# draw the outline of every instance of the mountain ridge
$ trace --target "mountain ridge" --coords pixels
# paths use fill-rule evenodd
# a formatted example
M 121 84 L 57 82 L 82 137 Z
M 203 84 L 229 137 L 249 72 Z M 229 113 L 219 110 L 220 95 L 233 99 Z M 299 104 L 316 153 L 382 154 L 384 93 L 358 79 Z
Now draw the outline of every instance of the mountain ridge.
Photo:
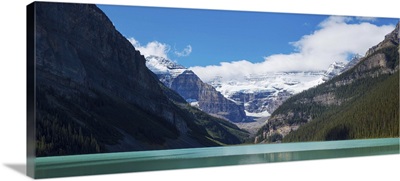
M 254 142 L 259 143 L 277 142 L 284 141 L 308 141 L 312 140 L 316 141 L 342 139 L 372 138 L 370 136 L 380 137 L 385 135 L 398 136 L 398 130 L 395 125 L 398 124 L 398 103 L 387 104 L 386 108 L 394 113 L 392 118 L 390 113 L 384 112 L 376 115 L 375 119 L 370 119 L 364 116 L 385 108 L 381 103 L 385 100 L 389 101 L 398 100 L 398 91 L 390 92 L 390 90 L 398 90 L 398 84 L 399 56 L 399 40 L 391 38 L 398 35 L 398 30 L 399 24 L 397 24 L 396 29 L 386 36 L 384 40 L 376 46 L 367 51 L 366 56 L 360 59 L 356 65 L 341 74 L 318 86 L 305 91 L 290 98 L 273 113 L 267 123 L 258 132 Z M 371 109 L 368 107 L 373 107 L 377 110 L 370 110 L 371 112 L 364 112 L 356 117 L 343 117 L 342 120 L 336 119 L 345 115 L 356 115 L 346 110 L 355 110 L 355 107 L 363 107 L 363 110 Z M 385 127 L 390 134 L 386 134 L 382 132 L 367 136 L 368 129 L 382 130 L 376 126 L 381 124 L 392 125 L 391 127 Z M 381 123 L 377 123 L 379 116 L 386 119 Z M 372 106 L 364 106 L 365 102 L 369 102 Z M 371 98 L 372 95 L 381 95 L 381 97 Z M 363 124 L 359 118 L 360 117 L 367 121 Z M 360 129 L 357 129 L 355 124 L 359 124 Z M 387 88 L 381 90 L 381 86 Z M 366 128 L 367 124 L 371 128 Z M 375 98 L 376 103 L 372 102 Z

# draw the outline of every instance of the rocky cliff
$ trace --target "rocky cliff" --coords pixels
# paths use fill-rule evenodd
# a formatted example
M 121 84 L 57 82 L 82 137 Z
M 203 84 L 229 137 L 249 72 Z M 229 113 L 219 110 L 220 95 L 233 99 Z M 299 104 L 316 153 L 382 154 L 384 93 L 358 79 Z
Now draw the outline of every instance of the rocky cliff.
M 371 47 L 366 53 L 365 56 L 368 56 L 379 50 L 387 47 L 396 46 L 398 45 L 400 37 L 399 34 L 400 28 L 398 23 L 393 31 L 385 36 L 384 40 L 375 46 Z
M 181 95 L 184 98 L 193 104 L 198 106 L 202 111 L 218 116 L 225 118 L 233 122 L 246 122 L 246 116 L 243 105 L 239 105 L 232 101 L 224 97 L 220 92 L 216 91 L 214 87 L 201 81 L 199 77 L 190 70 L 186 70 L 172 81 L 171 88 Z
M 152 56 L 148 56 L 146 65 L 156 74 L 161 82 L 165 85 L 178 93 L 190 104 L 197 107 L 203 111 L 212 115 L 226 119 L 232 122 L 246 122 L 247 120 L 243 105 L 234 102 L 226 98 L 212 86 L 204 82 L 192 71 L 176 63 L 161 57 Z
M 154 74 L 145 66 L 146 60 L 115 28 L 112 23 L 103 12 L 94 5 L 82 4 L 54 3 L 39 2 L 35 4 L 36 58 L 36 99 L 37 115 L 36 119 L 37 135 L 37 156 L 44 156 L 120 151 L 125 151 L 215 146 L 223 144 L 236 144 L 241 142 L 246 133 L 222 120 L 186 107 L 185 103 L 179 101 L 181 97 L 162 85 Z M 207 125 L 221 125 L 213 131 L 224 133 L 226 137 L 212 135 Z M 232 129 L 236 131 L 242 135 L 231 133 Z M 200 114 L 203 122 L 198 121 Z
M 166 121 L 176 123 L 181 131 L 186 131 L 184 122 L 178 118 L 174 118 L 167 115 L 172 115 L 172 109 L 169 105 L 167 97 L 163 93 L 156 80 L 151 72 L 146 69 L 144 57 L 137 51 L 131 45 L 114 27 L 102 11 L 93 5 L 63 4 L 52 5 L 44 3 L 38 3 L 37 10 L 37 54 L 36 63 L 38 71 L 37 78 L 39 84 L 50 84 L 50 81 L 54 81 L 54 87 L 67 94 L 76 91 L 80 91 L 90 95 L 92 89 L 108 95 L 114 96 L 136 105 L 148 111 L 165 116 Z

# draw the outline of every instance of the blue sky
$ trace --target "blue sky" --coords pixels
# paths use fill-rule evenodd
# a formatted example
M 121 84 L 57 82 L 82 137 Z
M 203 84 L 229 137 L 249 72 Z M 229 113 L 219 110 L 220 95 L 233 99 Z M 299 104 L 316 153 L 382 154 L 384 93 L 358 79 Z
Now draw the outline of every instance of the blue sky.
M 359 53 L 364 53 L 367 46 L 373 45 L 383 39 L 383 36 L 391 31 L 399 19 L 340 17 L 334 17 L 330 16 L 275 13 L 232 11 L 205 10 L 162 8 L 102 5 L 98 5 L 112 21 L 117 29 L 135 45 L 142 48 L 144 55 L 147 50 L 152 49 L 149 54 L 161 54 L 187 67 L 202 66 L 222 66 L 220 62 L 230 62 L 245 61 L 256 64 L 272 59 L 278 63 L 294 57 L 304 56 L 308 53 L 316 51 L 315 56 L 322 52 L 315 50 L 317 46 L 340 46 L 337 42 L 347 44 L 354 41 L 346 37 L 354 37 L 364 35 L 375 38 L 367 43 L 363 42 L 364 47 L 356 50 L 350 46 L 346 49 L 338 48 L 336 53 L 332 53 L 332 57 L 326 58 L 326 62 L 341 61 L 350 54 Z M 354 29 L 353 36 L 344 33 L 340 38 L 332 40 L 337 34 L 341 36 L 341 31 L 347 31 L 347 29 Z M 334 44 L 323 44 L 330 41 L 335 41 Z M 331 37 L 328 32 L 335 35 Z M 321 68 L 327 63 L 321 64 Z M 301 57 L 305 59 L 311 57 Z M 318 40 L 314 39 L 319 36 Z M 290 55 L 290 57 L 282 55 Z

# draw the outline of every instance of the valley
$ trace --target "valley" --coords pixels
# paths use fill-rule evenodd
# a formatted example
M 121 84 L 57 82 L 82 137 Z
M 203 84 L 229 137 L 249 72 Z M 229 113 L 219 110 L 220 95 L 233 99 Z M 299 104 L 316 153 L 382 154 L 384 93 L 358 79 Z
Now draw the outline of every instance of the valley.
M 49 3 L 38 3 L 34 7 L 37 14 L 35 28 L 35 98 L 36 156 L 40 157 L 85 154 L 155 150 L 212 147 L 231 145 L 271 143 L 399 137 L 399 22 L 393 31 L 392 26 L 373 26 L 382 31 L 390 27 L 391 31 L 377 44 L 373 46 L 362 56 L 352 51 L 330 55 L 331 47 L 321 46 L 310 48 L 307 40 L 325 29 L 324 21 L 342 24 L 334 17 L 329 17 L 320 23 L 321 28 L 310 35 L 305 35 L 298 41 L 292 44 L 299 50 L 287 55 L 279 54 L 265 58 L 263 62 L 238 61 L 228 62 L 202 67 L 186 67 L 168 58 L 167 53 L 172 53 L 177 57 L 186 57 L 193 51 L 190 44 L 180 51 L 176 48 L 156 41 L 143 45 L 128 38 L 116 28 L 116 24 L 98 6 L 89 4 Z M 201 52 L 211 58 L 220 53 Z M 136 26 L 132 31 L 148 28 L 145 26 Z M 149 35 L 153 31 L 142 31 Z M 237 52 L 227 50 L 226 54 Z M 321 52 L 315 53 L 315 48 Z M 342 23 L 349 23 L 342 19 Z M 342 45 L 338 48 L 342 52 Z

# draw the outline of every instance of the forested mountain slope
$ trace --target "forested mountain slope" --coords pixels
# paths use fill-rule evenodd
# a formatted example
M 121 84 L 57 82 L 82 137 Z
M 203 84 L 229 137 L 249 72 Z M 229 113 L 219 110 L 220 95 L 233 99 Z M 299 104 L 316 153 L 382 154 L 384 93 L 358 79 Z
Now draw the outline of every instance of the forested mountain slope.
M 356 66 L 329 81 L 291 97 L 276 110 L 266 124 L 259 130 L 255 140 L 256 143 L 263 142 L 280 142 L 330 140 L 394 137 L 399 137 L 399 24 L 397 24 L 395 30 L 386 36 L 383 41 L 369 50 Z

